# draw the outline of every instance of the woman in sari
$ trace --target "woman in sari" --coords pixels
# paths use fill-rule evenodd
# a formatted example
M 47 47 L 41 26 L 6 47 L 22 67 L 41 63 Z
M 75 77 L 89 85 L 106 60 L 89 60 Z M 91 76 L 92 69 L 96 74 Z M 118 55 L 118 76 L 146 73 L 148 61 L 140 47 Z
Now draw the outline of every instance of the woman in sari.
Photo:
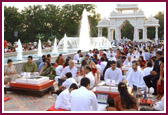
M 160 76 L 158 81 L 157 82 L 157 95 L 158 93 L 157 99 L 159 100 L 163 97 L 164 93 L 164 57 L 161 57 L 159 60 L 160 64 L 161 62 L 160 67 Z
M 96 65 L 92 60 L 90 63 L 90 66 L 92 70 L 93 75 L 95 78 L 95 83 L 97 84 L 99 82 L 100 78 L 100 73 L 96 66 Z
M 63 54 L 59 54 L 59 55 L 56 60 L 56 62 L 55 60 L 56 65 L 63 65 L 64 63 L 64 59 L 62 55 Z
M 16 68 L 13 64 L 12 66 L 12 61 L 10 58 L 7 62 L 8 66 L 7 65 L 4 69 L 4 79 L 5 77 L 4 81 L 5 85 L 7 82 L 15 81 L 16 79 L 17 78 L 21 76 L 18 74 L 17 73 Z
M 45 61 L 47 62 L 44 62 L 44 66 L 42 67 L 40 72 L 39 75 L 42 76 L 47 76 L 52 80 L 55 78 L 56 74 L 56 72 L 53 66 L 52 67 L 49 61 Z

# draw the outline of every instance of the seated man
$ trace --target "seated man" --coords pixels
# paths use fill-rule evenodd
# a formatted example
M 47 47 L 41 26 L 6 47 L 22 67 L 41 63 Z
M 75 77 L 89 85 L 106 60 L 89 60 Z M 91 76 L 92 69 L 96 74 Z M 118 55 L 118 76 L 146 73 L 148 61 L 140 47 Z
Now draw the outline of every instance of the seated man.
M 125 63 L 126 58 L 127 57 L 123 56 L 121 58 L 117 60 L 117 66 L 118 68 L 122 68 L 124 61 Z
M 107 60 L 106 62 L 104 57 L 101 57 L 101 61 L 100 65 L 102 69 L 103 72 L 107 64 Z
M 37 72 L 37 66 L 33 61 L 33 57 L 32 56 L 28 56 L 28 62 L 24 64 L 23 63 L 22 71 L 25 72 L 33 72 L 31 73 L 36 72 Z
M 126 66 L 131 66 L 132 65 L 131 56 L 127 56 L 129 57 L 124 61 L 123 65 Z
M 162 51 L 157 51 L 156 54 L 157 59 L 154 63 L 154 67 L 153 70 L 149 73 L 151 74 L 146 76 L 145 75 L 144 80 L 148 88 L 153 87 L 154 88 L 154 92 L 153 95 L 157 95 L 157 80 L 159 79 L 160 73 L 160 67 L 159 58 L 162 57 Z
M 145 83 L 143 79 L 143 73 L 142 72 L 138 70 L 138 65 L 137 61 L 133 61 L 132 64 L 132 70 L 129 72 L 127 77 L 126 80 L 127 81 L 129 86 L 133 88 L 133 84 L 134 85 L 138 88 L 142 89 L 143 87 L 143 89 L 146 88 Z
M 73 61 L 71 59 L 69 62 L 69 66 L 65 67 L 62 72 L 60 76 L 62 78 L 60 79 L 65 79 L 66 78 L 65 75 L 66 73 L 71 72 L 73 78 L 75 79 L 76 77 L 77 72 L 77 68 L 75 66 Z
M 111 47 L 110 50 L 108 53 L 107 58 L 112 61 L 112 60 L 116 61 L 116 56 L 115 58 L 116 54 Z
M 90 81 L 90 89 L 94 87 L 95 83 L 95 78 L 92 73 L 92 70 L 90 66 L 85 66 L 84 69 L 85 77 L 89 79 Z
M 79 50 L 78 49 L 77 54 L 76 53 L 73 59 L 74 60 L 78 62 L 80 61 L 80 57 L 82 54 L 81 50 Z
M 105 73 L 104 79 L 106 82 L 107 79 L 114 80 L 116 80 L 114 81 L 118 83 L 121 82 L 123 80 L 122 73 L 121 69 L 117 68 L 116 66 L 116 62 L 114 61 L 111 62 L 111 67 L 106 70 Z
M 70 95 L 70 94 L 73 90 L 78 89 L 78 86 L 74 83 L 72 84 L 71 85 L 68 89 L 67 89 L 60 93 L 60 94 L 57 98 L 55 103 L 55 107 L 56 109 L 60 109 L 71 110 Z
M 70 99 L 71 103 L 71 111 L 97 111 L 98 105 L 97 101 L 96 96 L 93 92 L 89 90 L 90 88 L 90 81 L 89 79 L 85 77 L 86 78 L 82 78 L 80 83 L 81 85 L 81 87 L 79 89 L 72 91 Z
M 72 75 L 71 72 L 70 72 L 66 73 L 66 75 L 67 79 L 63 82 L 62 86 L 66 88 L 66 89 L 70 89 L 68 88 L 72 85 L 70 84 L 75 84 L 73 83 L 77 84 L 77 83 L 73 77 L 72 79 Z
M 147 64 L 147 66 L 143 71 L 144 76 L 150 75 L 151 70 L 152 72 L 153 67 L 152 66 L 152 62 L 149 61 Z

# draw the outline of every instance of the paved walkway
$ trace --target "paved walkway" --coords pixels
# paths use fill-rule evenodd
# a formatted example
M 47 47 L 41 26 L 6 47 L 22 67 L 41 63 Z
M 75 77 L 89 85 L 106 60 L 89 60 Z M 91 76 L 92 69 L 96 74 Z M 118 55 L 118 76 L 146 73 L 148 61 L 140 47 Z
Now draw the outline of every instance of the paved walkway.
M 42 97 L 37 97 L 28 95 L 24 95 L 11 92 L 9 92 L 3 96 L 8 97 L 12 98 L 11 99 L 5 102 L 4 103 L 4 110 L 7 111 L 45 111 L 55 103 L 56 97 L 48 98 L 51 97 L 51 94 L 47 94 Z

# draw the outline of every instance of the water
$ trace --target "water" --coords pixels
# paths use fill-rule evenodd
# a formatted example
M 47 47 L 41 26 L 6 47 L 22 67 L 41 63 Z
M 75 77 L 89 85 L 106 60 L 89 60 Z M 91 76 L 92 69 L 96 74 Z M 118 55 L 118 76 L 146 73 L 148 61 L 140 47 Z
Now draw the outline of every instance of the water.
M 90 28 L 88 18 L 88 14 L 85 8 L 82 14 L 81 24 L 79 38 L 79 49 L 82 50 L 89 50 L 90 44 Z
M 39 38 L 38 47 L 38 51 L 37 56 L 40 57 L 42 56 L 42 49 L 41 44 L 41 40 Z
M 16 60 L 22 60 L 22 47 L 20 39 L 19 38 L 17 43 L 18 47 L 16 49 L 17 55 Z
M 31 55 L 33 58 L 33 60 L 38 60 L 39 58 L 37 54 L 26 54 L 28 55 L 23 55 L 22 60 L 18 60 L 16 57 L 17 56 L 13 56 L 4 58 L 4 64 L 7 64 L 7 60 L 10 59 L 14 60 L 13 61 L 13 63 L 18 63 L 19 62 L 26 61 L 29 55 Z M 72 53 L 76 53 L 77 50 L 68 50 L 68 53 L 63 51 L 56 52 L 58 53 L 56 54 L 52 54 L 52 52 L 46 52 L 42 54 L 45 55 L 50 54 L 52 57 L 57 56 L 60 54 L 65 54 Z
M 63 51 L 66 52 L 67 52 L 67 37 L 65 33 L 64 36 L 63 40 L 64 39 Z
M 52 52 L 52 54 L 57 54 L 58 52 L 57 43 L 57 39 L 55 37 L 53 49 Z
M 71 37 L 63 36 L 65 37 L 61 39 L 58 45 L 58 49 L 61 50 L 65 51 L 65 46 L 68 49 L 79 49 L 83 51 L 87 51 L 91 49 L 97 48 L 98 49 L 107 49 L 112 47 L 111 44 L 107 38 L 103 37 L 90 37 L 90 27 L 88 18 L 88 14 L 86 10 L 84 8 L 83 14 L 82 12 L 82 17 L 80 25 L 80 32 L 79 37 Z

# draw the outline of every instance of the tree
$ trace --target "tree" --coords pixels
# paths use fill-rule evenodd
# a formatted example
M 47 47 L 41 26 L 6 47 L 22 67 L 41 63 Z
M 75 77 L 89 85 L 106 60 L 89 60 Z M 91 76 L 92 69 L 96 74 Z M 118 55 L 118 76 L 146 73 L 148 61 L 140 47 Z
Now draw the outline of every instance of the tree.
M 164 12 L 158 12 L 154 17 L 159 20 L 160 27 L 158 29 L 158 36 L 159 38 L 163 38 L 164 34 Z M 148 38 L 155 38 L 155 27 L 148 27 L 147 34 Z
M 50 38 L 51 40 L 55 35 L 59 40 L 63 37 L 65 33 L 69 36 L 71 37 L 75 37 L 79 36 L 80 22 L 83 10 L 86 9 L 90 14 L 88 17 L 91 31 L 90 32 L 91 36 L 97 36 L 97 29 L 96 25 L 100 19 L 100 14 L 97 14 L 95 10 L 96 6 L 92 4 L 73 4 L 75 5 L 66 4 L 62 6 L 58 6 L 51 4 L 47 4 L 44 9 L 41 5 L 35 5 L 26 7 L 20 12 L 18 12 L 18 9 L 13 7 L 14 8 L 10 10 L 6 10 L 6 9 L 10 9 L 10 7 L 6 7 L 5 12 L 5 19 L 10 19 L 5 22 L 5 31 L 6 29 L 5 40 L 7 37 L 8 41 L 14 42 L 10 39 L 12 38 L 6 35 L 9 35 L 6 33 L 12 33 L 12 37 L 13 35 L 13 31 L 17 29 L 14 28 L 18 27 L 17 28 L 19 27 L 19 37 L 21 38 L 22 42 L 23 43 L 38 41 L 37 35 L 39 34 L 43 34 L 44 36 L 43 41 L 45 41 Z M 15 21 L 19 21 L 18 18 L 21 17 L 21 22 L 17 24 L 19 26 L 17 26 L 16 26 Z M 12 14 L 11 13 L 11 12 L 13 11 L 17 12 Z M 10 27 L 11 28 L 13 29 L 11 31 Z M 10 16 L 7 14 L 11 14 Z M 12 22 L 14 23 L 9 23 Z
M 126 21 L 121 30 L 121 38 L 125 37 L 126 38 L 133 40 L 134 31 L 134 27 L 128 22 L 130 21 Z
M 17 36 L 20 38 L 21 33 L 20 33 L 22 28 L 21 27 L 21 26 L 23 22 L 23 18 L 21 14 L 20 13 L 17 8 L 13 7 L 6 7 L 5 5 L 4 10 L 4 36 L 5 40 L 12 42 L 18 41 L 16 40 L 19 38 L 14 37 L 14 32 L 18 32 L 19 35 Z
M 160 27 L 158 29 L 158 36 L 159 38 L 163 38 L 164 34 L 164 12 L 158 12 L 155 16 L 155 18 L 159 20 Z

